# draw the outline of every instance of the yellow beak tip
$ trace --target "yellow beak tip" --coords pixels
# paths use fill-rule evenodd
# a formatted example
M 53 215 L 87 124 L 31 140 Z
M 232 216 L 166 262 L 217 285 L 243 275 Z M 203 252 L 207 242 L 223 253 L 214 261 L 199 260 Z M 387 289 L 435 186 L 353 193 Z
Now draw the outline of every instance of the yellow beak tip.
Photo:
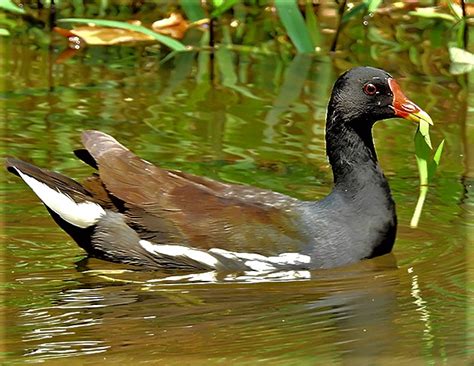
M 421 110 L 418 112 L 413 114 L 416 119 L 418 119 L 418 122 L 424 121 L 425 122 L 432 126 L 434 125 L 434 124 L 431 117 L 425 111 Z

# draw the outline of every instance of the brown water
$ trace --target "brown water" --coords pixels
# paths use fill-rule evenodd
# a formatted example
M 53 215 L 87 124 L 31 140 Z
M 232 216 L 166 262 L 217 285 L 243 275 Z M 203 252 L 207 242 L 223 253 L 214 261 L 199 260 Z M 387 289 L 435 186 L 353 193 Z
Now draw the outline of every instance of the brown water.
M 160 272 L 142 272 L 97 260 L 85 260 L 84 252 L 53 223 L 43 206 L 18 178 L 2 173 L 1 287 L 4 299 L 0 314 L 3 323 L 0 350 L 6 364 L 129 364 L 133 362 L 169 364 L 262 364 L 291 365 L 337 364 L 472 364 L 474 360 L 474 202 L 472 186 L 474 179 L 474 77 L 450 76 L 447 51 L 426 41 L 425 33 L 401 33 L 409 38 L 431 62 L 416 63 L 406 50 L 397 53 L 382 47 L 369 55 L 357 51 L 349 36 L 345 42 L 354 52 L 340 52 L 332 58 L 288 57 L 218 50 L 214 62 L 214 80 L 210 79 L 210 53 L 186 53 L 161 64 L 155 54 L 138 47 L 89 48 L 62 64 L 54 64 L 61 46 L 46 49 L 27 38 L 0 38 L 0 85 L 1 155 L 14 155 L 79 179 L 91 172 L 70 153 L 80 145 L 79 136 L 83 129 L 99 129 L 111 134 L 149 161 L 225 181 L 251 184 L 307 199 L 321 199 L 330 189 L 331 175 L 324 152 L 324 117 L 331 86 L 338 74 L 351 65 L 368 64 L 383 67 L 398 78 L 408 96 L 429 112 L 435 122 L 431 137 L 437 142 L 446 137 L 447 145 L 440 169 L 429 192 L 418 230 L 408 226 L 417 199 L 418 181 L 413 142 L 415 127 L 397 119 L 377 124 L 375 131 L 376 147 L 397 203 L 400 227 L 393 255 L 365 261 L 353 266 L 311 273 L 311 279 L 267 278 L 205 276 L 167 279 Z

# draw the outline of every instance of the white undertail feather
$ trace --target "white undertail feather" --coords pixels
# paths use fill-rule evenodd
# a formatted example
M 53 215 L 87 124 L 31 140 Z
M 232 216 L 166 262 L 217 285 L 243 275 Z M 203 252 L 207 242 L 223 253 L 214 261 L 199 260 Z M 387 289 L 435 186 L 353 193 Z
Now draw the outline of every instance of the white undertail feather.
M 99 205 L 93 202 L 83 202 L 77 203 L 68 195 L 50 187 L 47 185 L 23 173 L 15 167 L 13 167 L 24 181 L 34 192 L 44 204 L 57 214 L 64 220 L 73 225 L 82 228 L 89 227 L 97 223 L 97 222 L 101 216 L 105 215 L 104 209 Z

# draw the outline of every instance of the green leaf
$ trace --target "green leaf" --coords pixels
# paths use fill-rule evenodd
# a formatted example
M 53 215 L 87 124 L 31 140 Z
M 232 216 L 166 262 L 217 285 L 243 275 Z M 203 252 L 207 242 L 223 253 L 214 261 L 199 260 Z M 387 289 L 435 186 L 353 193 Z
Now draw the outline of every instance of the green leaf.
M 200 0 L 181 0 L 180 3 L 181 7 L 183 10 L 187 18 L 192 22 L 198 21 L 198 20 L 206 18 L 206 14 L 201 6 L 201 4 Z
M 367 5 L 367 9 L 369 13 L 372 13 L 376 11 L 381 4 L 382 2 L 382 0 L 367 0 L 369 1 L 364 1 Z
M 358 14 L 365 11 L 367 8 L 365 3 L 361 3 L 348 10 L 350 11 L 345 12 L 341 20 L 342 23 L 345 23 Z
M 444 34 L 446 25 L 442 22 L 435 22 L 431 28 L 429 34 L 431 47 L 435 49 L 438 48 L 445 48 L 445 36 Z
M 349 20 L 357 15 L 362 12 L 367 12 L 371 13 L 375 12 L 382 2 L 382 0 L 364 0 L 363 2 L 355 6 L 345 13 L 344 14 L 342 18 L 342 23 L 349 21 Z
M 415 137 L 415 152 L 418 169 L 419 173 L 420 185 L 420 192 L 416 207 L 410 223 L 410 226 L 413 228 L 417 227 L 421 214 L 425 199 L 427 194 L 428 188 L 428 160 L 430 152 L 430 148 L 426 143 L 424 136 L 420 133 L 420 128 L 418 128 Z
M 312 41 L 312 44 L 317 47 L 321 47 L 323 43 L 323 39 L 315 12 L 314 13 L 314 8 L 311 0 L 307 0 L 305 5 L 306 25 Z
M 429 124 L 423 121 L 421 121 L 420 125 L 415 135 L 415 153 L 420 179 L 420 192 L 417 204 L 412 218 L 410 224 L 411 227 L 417 227 L 427 193 L 428 189 L 428 184 L 433 177 L 438 167 L 444 146 L 444 139 L 439 145 L 432 159 L 430 159 L 431 151 L 431 143 L 429 135 Z
M 400 47 L 399 43 L 390 40 L 386 38 L 385 38 L 380 29 L 378 29 L 375 27 L 370 27 L 369 26 L 367 36 L 368 34 L 368 38 L 371 42 L 378 43 L 389 46 L 394 50 L 398 49 Z
M 428 180 L 429 182 L 433 178 L 440 163 L 440 160 L 444 146 L 445 142 L 445 140 L 443 139 L 436 150 L 434 156 L 433 155 L 433 160 L 428 163 Z
M 25 10 L 16 5 L 13 1 L 9 0 L 0 0 L 0 9 L 2 9 L 19 14 L 25 14 Z
M 429 123 L 423 120 L 420 120 L 419 125 L 419 132 L 423 137 L 426 144 L 431 150 L 432 148 L 432 146 L 430 138 L 429 131 L 430 126 Z
M 10 36 L 10 32 L 6 29 L 0 28 L 0 36 Z
M 96 19 L 72 18 L 67 18 L 65 19 L 59 19 L 58 22 L 67 23 L 77 23 L 94 24 L 100 26 L 118 28 L 130 30 L 143 33 L 148 35 L 152 37 L 158 41 L 164 44 L 173 50 L 178 51 L 186 51 L 186 47 L 182 43 L 171 38 L 160 34 L 142 26 L 135 25 L 124 22 L 108 20 Z
M 430 19 L 440 19 L 449 21 L 455 23 L 457 21 L 455 17 L 451 15 L 437 12 L 437 8 L 431 7 L 429 8 L 418 8 L 414 11 L 410 11 L 408 14 L 413 16 L 425 18 Z
M 226 0 L 224 1 L 219 1 L 220 5 L 217 6 L 215 2 L 214 4 L 215 8 L 214 9 L 211 13 L 211 18 L 216 18 L 218 17 L 237 3 L 238 3 L 239 0 Z
M 420 185 L 428 185 L 428 161 L 430 154 L 431 148 L 426 142 L 425 137 L 421 133 L 420 129 L 419 127 L 415 135 L 415 153 L 419 172 L 420 180 Z
M 314 51 L 314 46 L 302 15 L 298 7 L 296 0 L 275 0 L 275 6 L 278 12 L 278 14 L 286 30 L 289 37 L 299 52 L 309 53 Z
M 420 65 L 420 56 L 418 52 L 418 48 L 415 46 L 411 46 L 409 49 L 409 56 L 410 62 L 414 64 L 415 65 Z
M 463 47 L 465 44 L 465 39 L 464 35 L 466 27 L 466 19 L 461 19 L 453 28 L 453 29 L 457 28 L 456 33 L 456 38 L 458 47 Z

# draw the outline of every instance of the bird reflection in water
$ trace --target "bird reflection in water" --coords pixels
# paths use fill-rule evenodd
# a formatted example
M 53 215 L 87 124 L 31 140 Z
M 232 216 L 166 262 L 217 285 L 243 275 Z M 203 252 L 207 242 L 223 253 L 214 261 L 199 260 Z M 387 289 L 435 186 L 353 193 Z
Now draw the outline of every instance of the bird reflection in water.
M 400 283 L 400 273 L 393 255 L 389 254 L 372 260 L 363 261 L 352 266 L 336 269 L 310 272 L 310 278 L 288 279 L 289 273 L 269 276 L 233 275 L 212 276 L 208 273 L 180 278 L 165 272 L 159 280 L 156 273 L 128 270 L 117 271 L 113 265 L 93 259 L 79 262 L 77 268 L 84 276 L 79 284 L 65 286 L 51 306 L 25 310 L 22 317 L 29 318 L 23 340 L 30 345 L 25 356 L 31 359 L 44 359 L 87 356 L 88 361 L 96 353 L 109 355 L 124 362 L 135 360 L 186 360 L 188 356 L 197 359 L 225 359 L 235 361 L 250 361 L 264 358 L 276 361 L 307 359 L 316 361 L 328 356 L 327 361 L 341 361 L 353 364 L 364 363 L 369 359 L 382 361 L 392 350 L 393 338 L 398 336 L 394 318 L 397 306 L 396 298 Z M 149 351 L 143 353 L 144 341 Z

